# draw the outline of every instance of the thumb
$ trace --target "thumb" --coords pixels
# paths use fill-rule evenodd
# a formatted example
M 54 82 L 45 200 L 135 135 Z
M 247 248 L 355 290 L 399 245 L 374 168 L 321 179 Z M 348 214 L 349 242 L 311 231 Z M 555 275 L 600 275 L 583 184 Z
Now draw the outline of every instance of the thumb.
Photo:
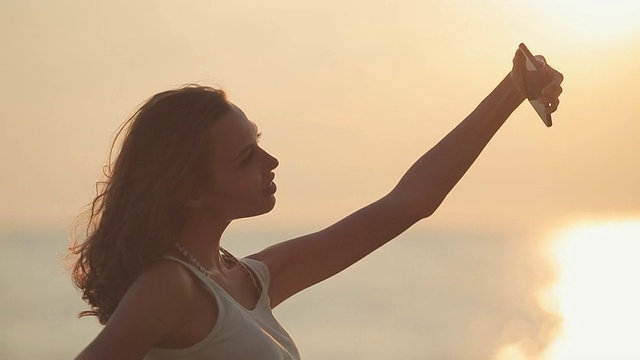
M 511 78 L 515 85 L 517 89 L 522 95 L 526 96 L 526 90 L 524 76 L 525 78 L 524 72 L 526 71 L 526 67 L 524 55 L 521 51 L 516 51 L 513 61 L 513 65 L 511 73 Z

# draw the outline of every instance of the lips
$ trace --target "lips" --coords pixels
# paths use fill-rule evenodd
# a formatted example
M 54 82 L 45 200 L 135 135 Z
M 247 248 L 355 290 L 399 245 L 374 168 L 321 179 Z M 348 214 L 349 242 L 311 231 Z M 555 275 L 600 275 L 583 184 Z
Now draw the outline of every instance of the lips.
M 270 173 L 269 176 L 269 182 L 267 186 L 265 187 L 264 192 L 271 195 L 275 193 L 277 189 L 277 187 L 275 183 L 273 181 L 275 177 L 275 175 L 274 173 Z
M 277 187 L 275 183 L 273 182 L 271 182 L 269 186 L 265 189 L 265 192 L 270 195 L 275 194 Z

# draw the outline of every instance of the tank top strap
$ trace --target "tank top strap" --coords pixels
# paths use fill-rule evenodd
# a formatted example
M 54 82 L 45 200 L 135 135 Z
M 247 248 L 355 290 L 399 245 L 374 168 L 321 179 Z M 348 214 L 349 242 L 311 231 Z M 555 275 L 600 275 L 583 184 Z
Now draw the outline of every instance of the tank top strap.
M 241 259 L 240 259 L 257 277 L 260 283 L 263 290 L 264 291 L 268 292 L 269 287 L 270 283 L 270 272 L 268 266 L 264 262 L 250 258 L 246 257 Z
M 173 261 L 181 264 L 197 277 L 200 281 L 207 285 L 207 288 L 211 288 L 211 284 L 213 281 L 194 266 L 190 263 L 181 259 L 168 255 L 164 255 L 161 259 Z
M 259 298 L 257 306 L 266 301 L 268 304 L 268 293 L 270 282 L 270 272 L 268 266 L 261 261 L 249 258 L 238 259 L 248 267 L 251 272 L 255 275 L 263 290 Z M 233 298 L 226 291 L 206 275 L 204 274 L 192 264 L 188 262 L 170 255 L 166 255 L 161 258 L 164 259 L 180 263 L 198 278 L 213 295 L 217 298 L 222 295 L 224 297 Z

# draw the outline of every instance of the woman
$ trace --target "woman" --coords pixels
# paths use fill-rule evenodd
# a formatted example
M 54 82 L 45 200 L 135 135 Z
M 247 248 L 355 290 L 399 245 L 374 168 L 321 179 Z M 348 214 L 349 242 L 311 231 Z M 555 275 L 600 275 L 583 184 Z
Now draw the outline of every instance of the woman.
M 299 359 L 299 353 L 290 337 L 272 316 L 271 309 L 298 292 L 343 270 L 434 212 L 508 117 L 525 99 L 523 56 L 517 51 L 512 70 L 470 115 L 410 168 L 391 192 L 326 229 L 275 245 L 239 261 L 219 246 L 222 233 L 233 220 L 267 213 L 274 207 L 276 187 L 273 180 L 278 161 L 259 146 L 257 128 L 238 107 L 228 101 L 222 91 L 198 86 L 189 86 L 155 95 L 124 125 L 129 129 L 118 156 L 92 205 L 86 239 L 70 250 L 77 256 L 72 279 L 92 308 L 80 315 L 96 315 L 105 328 L 76 358 L 88 359 Z M 563 76 L 547 65 L 543 70 L 549 80 L 540 97 L 550 114 L 557 109 Z

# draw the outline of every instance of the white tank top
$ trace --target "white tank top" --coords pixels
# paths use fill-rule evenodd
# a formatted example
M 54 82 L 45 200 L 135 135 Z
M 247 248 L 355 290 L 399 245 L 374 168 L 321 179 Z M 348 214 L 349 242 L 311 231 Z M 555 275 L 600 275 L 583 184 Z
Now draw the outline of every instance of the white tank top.
M 181 263 L 201 281 L 216 300 L 218 308 L 218 318 L 210 333 L 203 340 L 189 347 L 180 349 L 171 349 L 151 348 L 144 360 L 173 360 L 177 359 L 204 360 L 299 360 L 300 355 L 293 341 L 289 335 L 274 317 L 270 305 L 268 294 L 270 279 L 269 269 L 263 262 L 247 258 L 241 259 L 255 274 L 263 290 L 254 308 L 250 310 L 242 306 L 221 287 L 191 264 L 174 257 L 168 256 L 164 258 Z

